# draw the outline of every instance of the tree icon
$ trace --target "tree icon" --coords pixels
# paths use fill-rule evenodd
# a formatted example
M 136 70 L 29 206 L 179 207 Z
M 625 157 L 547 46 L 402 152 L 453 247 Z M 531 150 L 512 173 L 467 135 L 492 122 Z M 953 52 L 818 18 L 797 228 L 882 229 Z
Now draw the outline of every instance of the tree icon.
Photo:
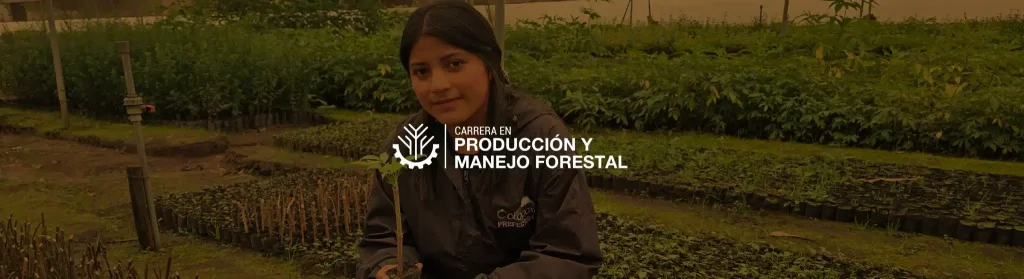
M 423 123 L 413 128 L 411 124 L 404 128 L 408 135 L 401 137 L 397 137 L 416 160 L 426 155 L 424 149 L 433 139 L 433 135 L 425 138 L 423 136 L 427 130 Z

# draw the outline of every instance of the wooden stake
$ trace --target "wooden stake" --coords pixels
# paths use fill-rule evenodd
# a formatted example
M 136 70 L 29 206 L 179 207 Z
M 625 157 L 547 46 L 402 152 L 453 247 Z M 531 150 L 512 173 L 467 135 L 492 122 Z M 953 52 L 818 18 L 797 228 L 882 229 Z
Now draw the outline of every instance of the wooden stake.
M 367 200 L 363 194 L 364 192 L 368 192 L 368 186 L 360 185 L 356 184 L 354 189 L 355 195 L 355 201 L 353 205 L 356 211 L 355 215 L 357 219 L 356 225 L 358 229 L 362 229 L 364 225 L 363 222 L 366 217 L 362 215 L 365 214 L 364 202 Z
M 342 229 L 340 221 L 340 214 L 342 206 L 342 202 L 345 198 L 341 196 L 341 188 L 336 184 L 332 184 L 333 195 L 330 195 L 334 198 L 334 202 L 332 203 L 334 214 L 334 227 L 338 236 L 343 236 L 348 232 L 342 232 Z
M 265 206 L 266 202 L 264 199 L 260 199 L 258 206 L 257 204 L 260 219 L 259 220 L 259 229 L 258 233 L 262 235 L 267 233 L 267 226 L 268 220 L 267 211 Z
M 289 200 L 286 206 L 287 210 L 286 210 L 289 220 L 288 234 L 289 244 L 294 237 L 295 223 L 295 214 L 292 210 L 292 205 L 294 204 L 295 200 L 294 196 L 289 199 Z
M 321 215 L 323 223 L 325 240 L 330 240 L 330 233 L 329 218 L 328 209 L 329 197 L 326 196 L 322 190 L 320 194 L 324 196 L 321 199 L 322 203 L 319 207 L 321 211 Z
M 243 232 L 247 234 L 249 233 L 248 224 L 248 217 L 246 211 L 246 207 L 236 201 L 237 202 L 234 202 L 239 208 L 241 212 L 241 219 L 243 227 Z
M 300 225 L 300 235 L 302 243 L 305 244 L 306 242 L 305 236 L 306 228 L 306 222 L 305 201 L 305 197 L 304 195 L 298 198 L 299 203 Z M 300 191 L 300 195 L 302 194 Z M 301 190 L 301 185 L 300 188 Z
M 396 251 L 398 262 L 397 266 L 398 270 L 398 275 L 399 277 L 403 276 L 404 266 L 403 249 L 404 251 L 404 234 L 403 227 L 399 189 L 397 183 L 391 187 L 393 187 L 394 205 L 394 209 L 396 216 L 396 231 L 397 247 Z
M 272 198 L 266 202 L 266 209 L 268 218 L 267 219 L 267 235 L 271 237 L 274 235 L 274 224 L 276 223 L 275 214 L 276 210 L 275 210 L 273 205 L 274 203 Z
M 64 82 L 63 70 L 58 41 L 55 19 L 55 14 L 53 0 L 45 0 L 44 6 L 45 4 L 47 11 L 48 34 L 51 46 L 51 52 L 53 60 L 59 104 L 60 106 L 62 126 L 64 130 L 70 128 L 69 116 L 66 93 Z
M 280 239 L 284 240 L 285 234 L 284 235 L 285 225 L 285 211 L 281 203 L 281 195 L 279 195 L 277 200 L 278 216 L 279 216 L 278 231 L 279 239 Z
M 784 2 L 784 6 L 782 24 L 781 28 L 780 33 L 784 35 L 786 33 L 789 23 L 789 12 L 790 0 L 785 0 Z
M 763 5 L 760 5 L 759 8 L 759 22 L 758 20 L 759 25 L 764 25 L 763 17 L 764 13 L 763 12 Z
M 347 188 L 342 197 L 343 202 L 344 224 L 345 233 L 351 233 L 350 224 L 350 218 L 349 201 L 349 197 L 352 193 L 351 188 Z

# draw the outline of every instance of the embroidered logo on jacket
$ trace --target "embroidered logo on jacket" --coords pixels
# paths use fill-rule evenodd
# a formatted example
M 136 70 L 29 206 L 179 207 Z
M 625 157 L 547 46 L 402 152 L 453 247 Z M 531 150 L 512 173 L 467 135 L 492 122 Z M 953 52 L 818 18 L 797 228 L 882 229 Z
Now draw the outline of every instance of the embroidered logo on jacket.
M 533 220 L 535 211 L 534 202 L 529 198 L 524 196 L 521 201 L 519 208 L 514 211 L 508 211 L 504 209 L 499 209 L 497 213 L 498 221 L 497 228 L 523 228 Z

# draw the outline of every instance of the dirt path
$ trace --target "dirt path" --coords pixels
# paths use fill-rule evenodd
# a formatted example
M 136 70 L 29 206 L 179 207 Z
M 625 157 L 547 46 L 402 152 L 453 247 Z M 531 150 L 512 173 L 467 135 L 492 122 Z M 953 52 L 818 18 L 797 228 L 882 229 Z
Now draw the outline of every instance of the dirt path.
M 985 244 L 969 243 L 929 236 L 912 235 L 892 230 L 883 230 L 856 224 L 813 220 L 775 213 L 765 213 L 733 208 L 709 207 L 633 197 L 597 190 L 592 192 L 598 211 L 638 218 L 665 225 L 686 233 L 699 234 L 714 234 L 744 242 L 767 243 L 793 251 L 828 254 L 864 260 L 874 264 L 887 264 L 906 269 L 931 278 L 1024 278 L 1024 249 Z M 798 237 L 773 237 L 772 232 L 781 232 Z
M 11 215 L 20 220 L 38 222 L 41 214 L 45 214 L 47 225 L 59 225 L 80 240 L 100 239 L 104 241 L 135 239 L 124 168 L 138 163 L 135 154 L 122 154 L 109 150 L 62 141 L 47 140 L 38 137 L 0 134 L 0 214 Z M 167 250 L 157 253 L 140 253 L 136 241 L 110 245 L 111 260 L 131 259 L 140 267 L 150 260 L 155 264 L 169 256 L 173 258 L 174 265 L 183 275 L 200 274 L 202 278 L 300 278 L 298 267 L 281 260 L 266 258 L 256 253 L 239 250 L 184 237 L 174 236 L 166 233 L 161 236 Z M 227 171 L 218 155 L 197 160 L 150 158 L 152 174 L 151 182 L 157 195 L 201 190 L 204 186 L 249 180 L 254 177 Z

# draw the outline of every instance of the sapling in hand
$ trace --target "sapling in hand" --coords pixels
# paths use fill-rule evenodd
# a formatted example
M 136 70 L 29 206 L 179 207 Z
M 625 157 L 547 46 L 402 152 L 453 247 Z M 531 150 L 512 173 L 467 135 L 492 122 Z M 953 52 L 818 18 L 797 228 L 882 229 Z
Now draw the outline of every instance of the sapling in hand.
M 404 274 L 404 260 L 403 255 L 404 239 L 404 235 L 402 227 L 402 219 L 400 195 L 398 183 L 399 173 L 403 167 L 397 159 L 389 156 L 385 153 L 378 155 L 368 155 L 362 158 L 356 164 L 367 167 L 371 172 L 369 173 L 372 182 L 374 174 L 373 171 L 377 171 L 381 173 L 382 179 L 390 183 L 393 191 L 394 205 L 394 209 L 396 221 L 397 263 L 397 274 L 394 278 L 419 278 L 416 268 L 409 274 Z M 414 160 L 415 156 L 410 156 L 409 160 Z

